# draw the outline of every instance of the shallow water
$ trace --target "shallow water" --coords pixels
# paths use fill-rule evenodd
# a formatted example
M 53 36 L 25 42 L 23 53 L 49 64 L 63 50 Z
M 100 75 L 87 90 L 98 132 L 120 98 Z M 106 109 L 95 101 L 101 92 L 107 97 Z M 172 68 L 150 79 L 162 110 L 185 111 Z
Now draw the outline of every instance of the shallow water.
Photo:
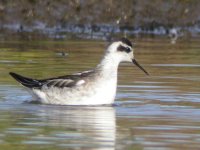
M 92 68 L 97 64 L 102 56 L 104 47 L 106 46 L 106 42 L 92 41 L 9 41 L 0 42 L 0 145 L 1 149 L 65 149 L 97 149 L 101 150 L 124 149 L 150 150 L 193 149 L 200 149 L 200 61 L 200 39 L 180 40 L 175 44 L 170 44 L 169 40 L 164 38 L 156 39 L 136 39 L 135 56 L 139 63 L 151 74 L 147 77 L 143 72 L 131 64 L 125 63 L 120 65 L 119 81 L 116 99 L 114 107 L 84 107 L 58 106 L 34 104 L 26 103 L 31 100 L 31 96 L 7 74 L 11 71 L 35 78 L 43 78 L 63 75 L 85 70 Z

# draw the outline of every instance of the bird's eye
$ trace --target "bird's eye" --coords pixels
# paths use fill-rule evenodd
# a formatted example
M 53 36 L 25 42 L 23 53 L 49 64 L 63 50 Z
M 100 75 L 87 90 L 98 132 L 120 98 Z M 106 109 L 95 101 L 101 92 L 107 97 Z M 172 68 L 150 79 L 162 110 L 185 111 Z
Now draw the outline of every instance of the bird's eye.
M 121 45 L 116 49 L 119 51 L 129 53 L 131 52 L 131 49 L 129 47 L 125 47 Z
M 129 47 L 126 47 L 126 51 L 128 54 L 131 50 Z

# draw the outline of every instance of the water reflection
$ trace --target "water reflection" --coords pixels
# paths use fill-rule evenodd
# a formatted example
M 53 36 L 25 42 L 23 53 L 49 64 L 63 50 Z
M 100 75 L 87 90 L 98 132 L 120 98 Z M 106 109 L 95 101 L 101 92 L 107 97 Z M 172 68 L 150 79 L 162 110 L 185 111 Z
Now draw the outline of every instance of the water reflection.
M 20 143 L 27 145 L 31 145 L 36 146 L 41 145 L 53 145 L 58 147 L 73 148 L 82 148 L 104 150 L 110 150 L 114 149 L 115 145 L 116 130 L 115 113 L 115 109 L 111 107 L 77 107 L 55 106 L 51 106 L 45 105 L 41 106 L 35 105 L 37 106 L 26 105 L 25 103 L 23 111 L 21 107 L 17 112 L 22 116 L 17 119 L 14 126 L 9 126 L 5 131 L 3 140 L 5 140 L 5 137 L 12 135 L 13 137 L 18 136 L 22 137 L 16 140 Z

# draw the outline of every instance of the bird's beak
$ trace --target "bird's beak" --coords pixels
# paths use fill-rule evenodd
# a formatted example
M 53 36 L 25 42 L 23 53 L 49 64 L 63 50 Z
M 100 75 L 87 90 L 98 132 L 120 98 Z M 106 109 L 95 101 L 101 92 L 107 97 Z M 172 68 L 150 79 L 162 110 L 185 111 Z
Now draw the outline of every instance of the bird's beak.
M 134 64 L 139 68 L 147 75 L 149 75 L 149 73 L 135 60 L 137 59 L 132 59 L 133 64 Z

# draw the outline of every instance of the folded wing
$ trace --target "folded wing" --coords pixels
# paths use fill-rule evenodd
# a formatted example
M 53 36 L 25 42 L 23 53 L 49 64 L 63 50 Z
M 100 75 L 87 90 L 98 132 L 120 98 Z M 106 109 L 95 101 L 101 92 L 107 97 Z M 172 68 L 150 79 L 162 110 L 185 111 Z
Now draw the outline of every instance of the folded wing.
M 49 87 L 56 87 L 60 88 L 69 87 L 79 86 L 85 83 L 85 82 L 84 78 L 88 76 L 94 72 L 92 71 L 86 71 L 86 72 L 74 74 L 75 75 L 69 75 L 63 76 L 52 78 L 40 80 L 28 78 L 12 72 L 10 72 L 10 75 L 20 83 L 24 86 L 30 88 L 40 89 L 45 86 Z

